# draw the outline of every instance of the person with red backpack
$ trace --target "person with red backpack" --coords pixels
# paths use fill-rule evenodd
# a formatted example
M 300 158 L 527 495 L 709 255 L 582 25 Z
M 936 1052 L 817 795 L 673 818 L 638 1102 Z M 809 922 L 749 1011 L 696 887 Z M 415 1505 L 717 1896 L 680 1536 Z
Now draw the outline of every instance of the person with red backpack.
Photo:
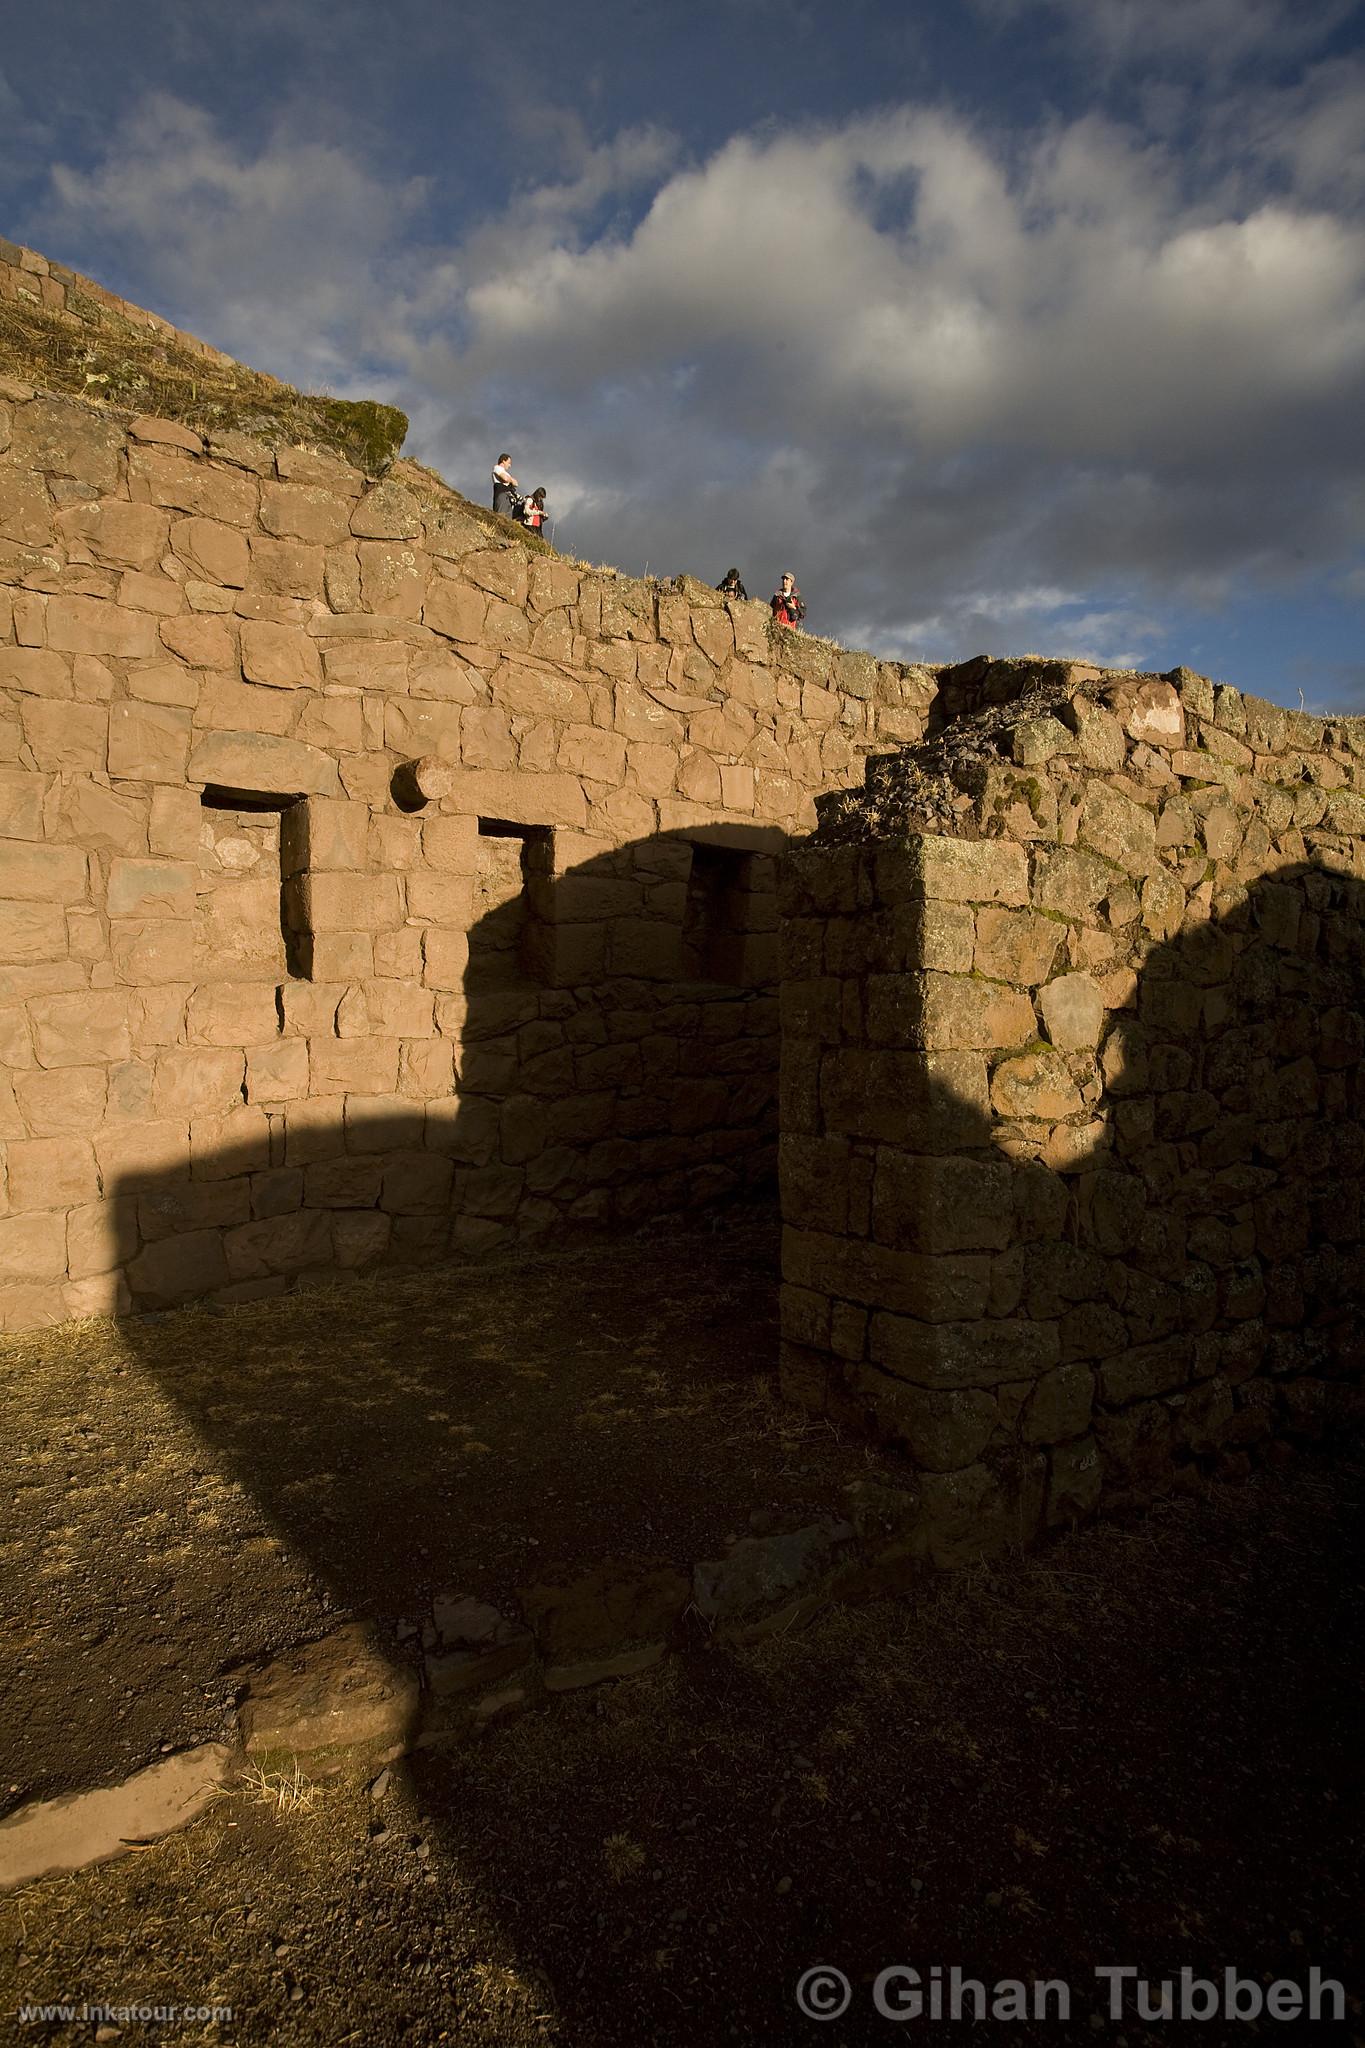
M 770 601 L 773 618 L 778 623 L 793 628 L 798 627 L 806 615 L 806 606 L 790 571 L 782 573 L 777 590 Z

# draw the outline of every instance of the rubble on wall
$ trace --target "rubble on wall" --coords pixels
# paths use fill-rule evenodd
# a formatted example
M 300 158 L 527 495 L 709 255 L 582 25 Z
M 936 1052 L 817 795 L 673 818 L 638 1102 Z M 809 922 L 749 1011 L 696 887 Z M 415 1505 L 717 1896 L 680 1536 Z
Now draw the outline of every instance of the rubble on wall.
M 1184 671 L 1162 678 L 983 661 L 964 679 L 981 709 L 953 707 L 926 744 L 869 761 L 866 791 L 824 798 L 820 831 L 783 863 L 781 1177 L 784 1224 L 784 1383 L 793 1398 L 871 1429 L 917 1466 L 926 1502 L 923 1542 L 940 1563 L 961 1562 L 1105 1507 L 1129 1506 L 1218 1471 L 1236 1476 L 1253 1452 L 1361 1416 L 1359 1308 L 1365 1040 L 1365 721 L 1290 713 Z

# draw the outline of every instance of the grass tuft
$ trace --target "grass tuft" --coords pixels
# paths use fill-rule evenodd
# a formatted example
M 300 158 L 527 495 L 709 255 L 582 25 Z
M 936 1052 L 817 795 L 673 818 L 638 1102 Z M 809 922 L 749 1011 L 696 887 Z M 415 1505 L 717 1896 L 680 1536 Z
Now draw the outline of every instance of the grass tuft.
M 305 394 L 265 374 L 222 359 L 206 359 L 165 333 L 142 327 L 105 307 L 88 321 L 20 300 L 0 300 L 0 375 L 53 392 L 121 409 L 175 420 L 206 433 L 238 431 L 259 439 L 327 449 L 374 475 L 399 453 L 409 422 L 399 409 L 373 401 Z

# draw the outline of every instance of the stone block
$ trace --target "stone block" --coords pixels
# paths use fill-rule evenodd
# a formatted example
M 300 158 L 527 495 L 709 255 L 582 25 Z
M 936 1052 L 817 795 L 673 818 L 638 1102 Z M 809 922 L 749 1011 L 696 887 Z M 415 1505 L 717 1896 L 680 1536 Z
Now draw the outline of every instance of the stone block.
M 104 706 L 67 703 L 27 697 L 20 708 L 25 740 L 35 767 L 44 772 L 77 774 L 104 771 L 108 754 L 109 713 Z
M 56 515 L 56 530 L 74 547 L 83 547 L 97 563 L 143 570 L 153 569 L 165 552 L 170 521 L 168 512 L 145 503 L 129 503 L 107 498 L 68 506 Z
M 196 578 L 210 584 L 236 589 L 246 586 L 252 553 L 247 538 L 238 528 L 223 522 L 200 517 L 191 517 L 175 521 L 170 526 L 169 543 L 172 550 Z M 151 508 L 136 507 L 131 509 L 142 511 Z
M 80 1068 L 28 1069 L 14 1074 L 14 1093 L 28 1131 L 39 1137 L 67 1133 L 87 1134 L 103 1120 L 107 1088 L 107 1070 L 103 1065 Z
M 136 1304 L 145 1308 L 170 1308 L 226 1285 L 230 1278 L 223 1235 L 217 1228 L 174 1235 L 146 1245 L 127 1265 L 127 1281 Z
M 67 1264 L 71 1280 L 77 1281 L 112 1272 L 137 1253 L 141 1240 L 137 1220 L 137 1202 L 132 1196 L 94 1202 L 72 1209 L 67 1218 Z
M 0 841 L 0 885 L 6 898 L 16 903 L 67 905 L 81 902 L 87 899 L 87 862 L 85 854 L 77 848 L 37 844 L 23 841 Z
M 1026 1442 L 1037 1444 L 1056 1444 L 1083 1435 L 1089 1428 L 1093 1404 L 1094 1376 L 1090 1366 L 1073 1361 L 1059 1366 L 1039 1378 L 1032 1392 L 1021 1423 L 1021 1434 Z
M 47 602 L 46 641 L 50 648 L 73 654 L 112 655 L 135 659 L 152 659 L 158 651 L 156 618 L 94 597 L 53 597 Z
M 110 776 L 133 781 L 184 785 L 191 733 L 191 715 L 188 709 L 141 702 L 125 702 L 112 705 L 109 714 L 109 746 L 108 765 Z
M 8 1192 L 11 1209 L 18 1211 L 66 1208 L 95 1200 L 101 1192 L 93 1149 L 87 1137 L 60 1136 L 11 1141 L 7 1147 Z
M 19 469 L 41 471 L 110 492 L 117 483 L 124 438 L 120 422 L 102 416 L 98 409 L 68 398 L 38 395 L 15 411 L 10 457 Z
M 38 1063 L 45 1068 L 89 1066 L 92 1062 L 125 1060 L 131 1055 L 127 997 L 123 992 L 82 990 L 36 998 L 28 1005 Z
M 407 913 L 410 918 L 426 923 L 454 926 L 462 930 L 467 929 L 473 920 L 473 878 L 468 875 L 444 873 L 427 873 L 418 871 L 408 875 L 406 883 Z
M 1061 975 L 1043 988 L 1038 999 L 1044 1027 L 1053 1045 L 1065 1050 L 1093 1050 L 1098 1044 L 1107 1016 L 1102 992 L 1091 976 L 1082 972 Z
M 1185 1335 L 1135 1347 L 1104 1364 L 1099 1373 L 1100 1394 L 1104 1402 L 1114 1407 L 1169 1393 L 1189 1382 L 1194 1377 L 1194 1339 Z
M 378 1203 L 383 1169 L 377 1158 L 339 1156 L 309 1164 L 304 1171 L 304 1201 L 312 1209 L 374 1209 Z
M 108 928 L 108 946 L 113 954 L 114 979 L 133 987 L 165 987 L 194 979 L 196 956 L 192 923 L 174 918 L 115 918 Z
M 309 1083 L 309 1064 L 306 1041 L 295 1038 L 281 1038 L 272 1042 L 246 1046 L 246 1092 L 248 1102 L 255 1105 L 293 1101 L 307 1094 Z
M 187 1007 L 186 1036 L 193 1046 L 234 1047 L 275 1038 L 279 1030 L 274 988 L 257 982 L 222 982 L 205 985 L 193 990 Z
M 991 1083 L 991 1103 L 997 1113 L 1003 1117 L 1056 1120 L 1078 1114 L 1083 1107 L 1080 1094 L 1061 1055 L 1055 1052 L 1024 1053 L 1001 1062 L 994 1070 Z
M 865 1411 L 873 1436 L 901 1448 L 919 1467 L 933 1471 L 952 1471 L 972 1463 L 1001 1432 L 1001 1413 L 993 1394 L 983 1388 L 931 1388 L 912 1385 L 872 1366 L 862 1365 L 847 1375 L 846 1384 L 853 1399 Z
M 71 657 L 40 646 L 0 646 L 0 689 L 15 690 L 26 695 L 55 700 L 70 700 L 73 693 Z
M 1002 1049 L 1026 1043 L 1038 1034 L 1032 1004 L 1026 995 L 978 977 L 931 973 L 920 975 L 871 975 L 866 984 L 867 1034 L 874 1043 L 889 1046 L 915 1046 L 930 1050 Z
M 153 1113 L 161 1118 L 190 1117 L 206 1113 L 224 1112 L 241 1102 L 244 1073 L 244 1053 L 226 1048 L 195 1048 L 167 1050 L 157 1058 L 153 1095 Z
M 60 960 L 67 958 L 68 947 L 66 911 L 59 905 L 24 901 L 18 902 L 0 901 L 0 959 L 11 965 Z
M 190 1166 L 189 1123 L 178 1118 L 154 1122 L 149 1120 L 107 1126 L 95 1133 L 94 1145 L 106 1196 L 122 1196 L 157 1186 L 177 1176 L 188 1177 Z
M 820 1113 L 830 1131 L 901 1146 L 909 1151 L 931 1153 L 970 1147 L 982 1143 L 991 1119 L 985 1058 L 975 1052 L 922 1053 L 886 1051 L 859 1047 L 833 1049 L 825 1055 L 819 1074 Z M 793 1068 L 798 1048 L 784 1035 L 782 1054 L 784 1075 Z
M 198 869 L 190 863 L 153 859 L 114 858 L 110 864 L 107 903 L 109 917 L 190 918 L 195 908 Z
M 223 617 L 209 613 L 193 613 L 183 617 L 162 620 L 158 634 L 162 645 L 192 669 L 235 673 L 238 666 L 238 650 L 232 627 Z M 160 652 L 158 648 L 151 648 L 148 653 Z
M 397 1094 L 398 1044 L 396 1040 L 345 1040 L 318 1038 L 310 1041 L 312 1089 L 323 1095 L 355 1093 L 369 1095 Z
M 195 1230 L 229 1228 L 248 1220 L 250 1212 L 250 1182 L 244 1175 L 228 1179 L 203 1181 L 181 1180 L 142 1194 L 137 1205 L 141 1235 L 149 1242 Z
M 243 676 L 249 681 L 275 689 L 320 689 L 322 685 L 321 661 L 316 644 L 298 628 L 264 619 L 245 619 L 241 626 L 241 659 Z
M 625 773 L 626 743 L 620 736 L 589 725 L 569 725 L 564 732 L 559 745 L 558 767 L 571 773 L 614 784 L 622 782 Z M 709 764 L 715 787 L 709 784 L 705 802 L 719 802 L 720 788 L 718 772 Z
M 292 877 L 285 885 L 286 912 L 293 927 L 316 934 L 368 932 L 397 928 L 403 923 L 404 911 L 401 882 L 397 876 L 388 874 L 310 872 Z
M 1087 847 L 1132 875 L 1145 876 L 1157 866 L 1155 813 L 1103 782 L 1093 779 L 1087 786 L 1078 821 L 1078 838 Z
M 311 796 L 286 808 L 281 819 L 281 872 L 287 877 L 313 872 L 362 871 L 367 869 L 371 812 L 367 804 L 343 799 Z
M 976 912 L 973 966 L 979 975 L 1021 986 L 1035 986 L 1047 979 L 1066 930 L 1054 919 L 1031 912 L 985 907 Z
M 66 1217 L 64 1213 L 37 1213 L 0 1217 L 0 1283 L 20 1282 L 37 1283 L 65 1279 L 67 1275 Z M 58 1320 L 58 1316 L 40 1316 L 35 1321 Z M 25 1327 L 17 1319 L 10 1327 Z
M 260 491 L 260 524 L 265 533 L 279 538 L 297 540 L 326 548 L 342 541 L 349 535 L 351 508 L 349 501 L 316 484 L 283 483 L 265 483 Z
M 880 845 L 876 851 L 877 886 L 882 900 L 889 902 L 918 897 L 939 901 L 1025 905 L 1028 900 L 1028 861 L 1024 847 L 1005 841 L 967 841 L 926 834 L 902 846 Z
M 1039 1378 L 1059 1362 L 1059 1339 L 1055 1324 L 998 1318 L 962 1323 L 928 1323 L 883 1312 L 872 1315 L 869 1342 L 870 1358 L 886 1372 L 920 1386 L 935 1388 L 993 1387 Z
M 1063 847 L 1038 854 L 1033 899 L 1039 909 L 1077 920 L 1095 922 L 1097 907 L 1115 884 L 1114 868 L 1095 854 L 1078 847 Z
M 450 1206 L 453 1172 L 451 1160 L 428 1152 L 414 1152 L 388 1160 L 384 1167 L 380 1205 L 384 1211 L 395 1214 L 444 1214 Z
M 191 1171 L 196 1180 L 226 1179 L 263 1170 L 271 1164 L 271 1138 L 269 1118 L 258 1108 L 240 1103 L 223 1113 L 195 1116 L 190 1126 Z
M 880 1242 L 926 1253 L 1006 1249 L 1014 1237 L 1015 1221 L 1011 1168 L 1006 1165 L 949 1157 L 919 1157 L 886 1147 L 878 1151 L 873 1192 L 873 1234 Z
M 1111 686 L 1106 690 L 1106 699 L 1113 707 L 1130 738 L 1150 746 L 1170 751 L 1184 745 L 1184 716 L 1179 690 L 1161 678 L 1147 677 L 1138 682 Z
M 230 790 L 287 795 L 341 796 L 342 792 L 336 763 L 319 749 L 286 737 L 247 731 L 228 731 L 205 734 L 197 740 L 189 759 L 188 778 L 192 783 L 220 786 Z M 183 770 L 176 778 L 156 777 L 151 779 L 185 779 Z

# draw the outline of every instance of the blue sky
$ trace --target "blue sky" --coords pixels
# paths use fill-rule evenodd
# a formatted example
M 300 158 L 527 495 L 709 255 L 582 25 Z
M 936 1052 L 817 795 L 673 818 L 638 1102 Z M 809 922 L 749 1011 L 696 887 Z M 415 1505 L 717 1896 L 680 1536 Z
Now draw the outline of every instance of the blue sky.
M 1180 661 L 1288 704 L 1365 706 L 1365 7 L 1342 0 L 737 0 L 722 5 L 364 0 L 49 0 L 8 21 L 0 67 L 0 227 L 262 367 L 311 387 L 391 397 L 412 416 L 409 449 L 478 498 L 503 446 L 524 486 L 545 483 L 563 547 L 587 559 L 714 580 L 733 562 L 757 595 L 790 565 L 807 593 L 812 629 L 909 659 L 1042 651 L 1162 669 Z

